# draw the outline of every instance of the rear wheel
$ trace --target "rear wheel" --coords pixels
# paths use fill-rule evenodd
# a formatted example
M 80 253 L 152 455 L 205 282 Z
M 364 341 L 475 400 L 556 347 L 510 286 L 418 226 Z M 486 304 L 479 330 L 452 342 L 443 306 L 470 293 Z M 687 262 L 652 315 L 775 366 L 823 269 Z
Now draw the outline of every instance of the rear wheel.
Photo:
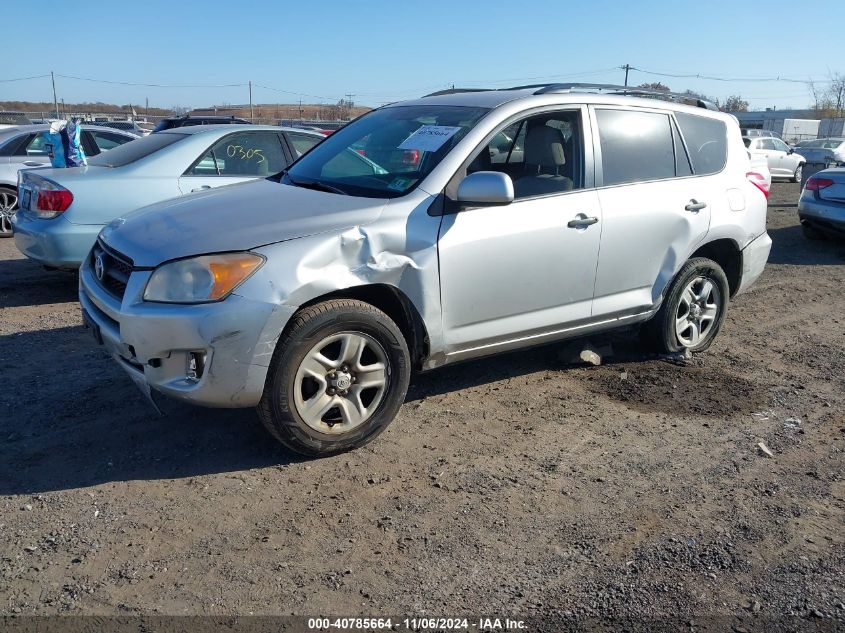
M 801 181 L 803 172 L 803 164 L 799 164 L 795 171 L 791 180 L 793 182 L 797 183 Z
M 644 334 L 657 350 L 664 353 L 674 353 L 686 350 L 697 352 L 706 350 L 712 343 L 724 320 L 729 296 L 729 287 L 724 271 L 716 262 L 706 258 L 695 258 L 688 261 L 676 275 L 658 312 L 644 327 Z
M 406 341 L 396 324 L 382 311 L 362 301 L 343 299 L 324 302 L 302 310 L 295 317 L 291 328 L 277 346 L 258 411 L 260 419 L 275 438 L 294 451 L 311 456 L 328 455 L 363 446 L 382 432 L 393 419 L 404 401 L 410 377 L 410 359 Z
M 5 187 L 0 187 L 0 237 L 8 237 L 12 236 L 12 226 L 11 221 L 13 216 L 17 210 L 18 206 L 18 199 L 16 191 Z

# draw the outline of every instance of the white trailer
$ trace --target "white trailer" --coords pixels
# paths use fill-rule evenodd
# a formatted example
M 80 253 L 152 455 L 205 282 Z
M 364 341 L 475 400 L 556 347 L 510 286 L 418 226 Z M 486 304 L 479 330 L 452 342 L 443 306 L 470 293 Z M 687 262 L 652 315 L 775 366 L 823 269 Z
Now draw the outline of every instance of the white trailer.
M 789 144 L 794 144 L 802 140 L 815 139 L 819 133 L 820 120 L 785 118 L 783 119 L 771 119 L 764 122 L 764 129 L 771 131 L 780 135 L 783 140 Z

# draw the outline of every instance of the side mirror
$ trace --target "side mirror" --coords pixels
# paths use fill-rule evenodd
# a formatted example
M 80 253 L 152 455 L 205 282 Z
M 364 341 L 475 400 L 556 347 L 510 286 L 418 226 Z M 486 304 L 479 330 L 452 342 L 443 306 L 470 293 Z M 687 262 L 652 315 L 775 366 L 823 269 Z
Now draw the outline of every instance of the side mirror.
M 514 199 L 513 183 L 510 177 L 505 173 L 493 171 L 479 171 L 471 174 L 464 178 L 458 186 L 457 199 L 461 206 L 502 206 L 510 204 Z
M 789 148 L 787 152 L 788 155 L 794 154 L 795 151 L 794 148 Z

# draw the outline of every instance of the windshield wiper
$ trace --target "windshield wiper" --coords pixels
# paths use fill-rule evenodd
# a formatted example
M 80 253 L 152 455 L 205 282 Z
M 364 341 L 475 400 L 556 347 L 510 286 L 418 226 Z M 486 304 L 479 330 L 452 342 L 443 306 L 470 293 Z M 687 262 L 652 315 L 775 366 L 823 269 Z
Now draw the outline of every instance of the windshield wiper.
M 348 195 L 346 192 L 339 188 L 323 182 L 315 180 L 312 181 L 296 180 L 287 175 L 286 182 L 299 187 L 321 191 L 343 195 Z

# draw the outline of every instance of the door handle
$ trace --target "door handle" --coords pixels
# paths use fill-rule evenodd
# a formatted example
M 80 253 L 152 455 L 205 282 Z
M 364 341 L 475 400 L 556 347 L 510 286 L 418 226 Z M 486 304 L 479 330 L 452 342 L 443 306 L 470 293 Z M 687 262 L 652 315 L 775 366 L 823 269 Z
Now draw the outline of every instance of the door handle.
M 583 214 L 579 214 L 574 219 L 569 221 L 567 225 L 569 228 L 573 228 L 580 229 L 595 224 L 599 221 L 597 217 L 588 217 Z
M 699 202 L 694 199 L 691 199 L 689 204 L 685 205 L 685 210 L 691 212 L 696 213 L 701 210 L 707 207 L 707 203 L 703 202 Z
M 47 164 L 47 163 L 38 162 L 34 161 L 24 161 L 23 165 L 32 167 L 39 166 L 43 166 Z
M 207 185 L 203 185 L 199 187 L 192 189 L 191 192 L 198 192 L 211 189 L 211 186 Z

